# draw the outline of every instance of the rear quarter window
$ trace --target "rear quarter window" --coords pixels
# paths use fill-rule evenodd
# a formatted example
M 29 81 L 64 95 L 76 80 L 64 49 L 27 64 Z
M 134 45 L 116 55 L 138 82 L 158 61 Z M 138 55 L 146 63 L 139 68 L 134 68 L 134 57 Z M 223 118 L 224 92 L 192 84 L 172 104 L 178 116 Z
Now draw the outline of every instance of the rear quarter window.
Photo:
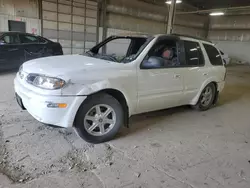
M 210 61 L 212 65 L 220 66 L 224 64 L 223 63 L 221 56 L 219 52 L 214 46 L 208 44 L 204 44 L 203 42 L 203 45 L 205 49 Z

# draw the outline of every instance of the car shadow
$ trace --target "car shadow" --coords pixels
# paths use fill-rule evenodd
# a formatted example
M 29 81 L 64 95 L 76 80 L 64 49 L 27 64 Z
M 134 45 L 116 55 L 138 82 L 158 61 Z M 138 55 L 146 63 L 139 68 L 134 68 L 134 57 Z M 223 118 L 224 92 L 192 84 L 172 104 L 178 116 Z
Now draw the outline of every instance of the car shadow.
M 156 121 L 158 125 L 159 124 L 164 121 L 167 121 L 168 118 L 171 118 L 172 115 L 176 115 L 191 110 L 190 106 L 182 106 L 178 107 L 162 110 L 151 112 L 141 114 L 132 116 L 129 121 L 129 128 L 124 127 L 117 135 L 115 139 L 118 139 L 122 137 L 125 137 L 130 134 L 135 134 L 138 132 L 140 132 L 146 129 L 150 129 L 150 127 L 154 126 L 158 126 L 154 124 L 156 124 Z
M 216 106 L 221 106 L 226 104 L 234 102 L 240 99 L 244 95 L 247 93 L 250 93 L 250 86 L 243 85 L 239 84 L 234 84 L 236 85 L 229 85 L 225 86 L 225 88 L 221 94 L 220 99 L 219 97 L 218 105 Z
M 157 126 L 156 123 L 160 125 L 162 121 L 166 121 L 173 115 L 182 114 L 180 113 L 191 111 L 192 109 L 188 106 L 179 106 L 181 107 L 177 107 L 163 110 L 145 113 L 137 115 L 131 117 L 129 123 L 129 128 L 125 128 L 125 127 L 120 131 L 116 137 L 116 139 L 123 137 L 125 137 L 130 134 L 135 134 L 136 132 L 140 132 L 146 129 L 150 129 L 150 127 Z M 218 102 L 211 110 L 214 108 L 220 107 L 238 100 L 244 95 L 245 97 L 246 93 L 250 93 L 250 86 L 236 84 L 234 85 L 227 85 L 221 95 Z M 250 94 L 249 97 L 250 99 Z

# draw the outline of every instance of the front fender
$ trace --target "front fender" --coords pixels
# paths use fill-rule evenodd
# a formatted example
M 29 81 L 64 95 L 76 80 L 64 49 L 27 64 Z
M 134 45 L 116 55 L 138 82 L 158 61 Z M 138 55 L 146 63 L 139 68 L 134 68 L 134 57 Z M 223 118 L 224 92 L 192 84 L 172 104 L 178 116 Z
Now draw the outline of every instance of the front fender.
M 88 84 L 83 84 L 81 89 L 80 90 L 77 94 L 78 95 L 90 95 L 94 93 L 98 92 L 109 87 L 110 87 L 110 83 L 106 80 L 102 80 L 104 81 L 99 81 L 94 83 Z
M 84 85 L 83 86 L 81 90 L 76 94 L 79 96 L 86 96 L 94 94 L 102 91 L 108 89 L 113 89 L 118 91 L 122 93 L 124 96 L 126 100 L 129 110 L 129 115 L 132 115 L 136 108 L 136 104 L 138 104 L 134 101 L 136 100 L 129 92 L 128 94 L 126 89 L 122 87 L 122 84 L 116 83 L 110 83 L 109 80 L 104 80 L 92 84 Z

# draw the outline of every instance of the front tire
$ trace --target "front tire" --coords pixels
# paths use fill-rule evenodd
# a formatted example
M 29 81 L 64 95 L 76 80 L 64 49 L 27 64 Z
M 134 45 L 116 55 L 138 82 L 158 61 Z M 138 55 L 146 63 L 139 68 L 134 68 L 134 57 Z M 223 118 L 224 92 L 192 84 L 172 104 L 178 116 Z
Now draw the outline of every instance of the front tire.
M 214 84 L 212 83 L 211 83 L 207 85 L 203 90 L 199 99 L 199 100 L 196 105 L 193 106 L 194 109 L 201 111 L 205 111 L 211 108 L 213 104 L 213 102 L 215 98 L 216 92 L 216 88 Z
M 112 96 L 105 93 L 99 93 L 101 94 L 96 94 L 88 97 L 86 101 L 81 105 L 77 113 L 75 121 L 75 129 L 79 136 L 86 141 L 95 144 L 105 142 L 110 140 L 114 138 L 117 133 L 124 122 L 124 115 L 122 107 L 120 103 Z

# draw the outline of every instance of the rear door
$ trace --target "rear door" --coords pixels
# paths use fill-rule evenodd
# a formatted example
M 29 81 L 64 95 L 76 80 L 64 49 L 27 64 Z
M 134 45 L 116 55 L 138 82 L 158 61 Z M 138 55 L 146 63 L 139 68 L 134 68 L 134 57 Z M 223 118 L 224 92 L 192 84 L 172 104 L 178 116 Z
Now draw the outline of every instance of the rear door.
M 203 45 L 205 49 L 207 55 L 211 65 L 211 73 L 214 78 L 219 82 L 223 82 L 225 79 L 225 75 L 226 71 L 225 67 L 223 63 L 223 60 L 220 54 L 218 49 L 214 46 L 210 44 L 203 43 Z
M 38 37 L 32 35 L 26 34 L 19 34 L 19 36 L 22 46 L 23 44 L 24 53 L 24 57 L 25 61 L 27 61 L 38 58 L 46 56 L 47 50 L 46 41 L 43 41 Z
M 24 59 L 23 49 L 21 43 L 20 45 L 20 40 L 17 33 L 5 33 L 0 39 L 2 41 L 0 45 L 0 71 L 12 69 L 16 69 L 17 68 L 23 63 Z
M 194 40 L 183 40 L 182 43 L 184 49 L 185 55 L 185 62 L 186 70 L 184 76 L 184 93 L 183 97 L 182 104 L 189 104 L 192 99 L 196 96 L 205 80 L 209 77 L 211 67 L 205 65 L 205 60 L 204 56 L 202 52 L 201 45 L 198 41 Z

